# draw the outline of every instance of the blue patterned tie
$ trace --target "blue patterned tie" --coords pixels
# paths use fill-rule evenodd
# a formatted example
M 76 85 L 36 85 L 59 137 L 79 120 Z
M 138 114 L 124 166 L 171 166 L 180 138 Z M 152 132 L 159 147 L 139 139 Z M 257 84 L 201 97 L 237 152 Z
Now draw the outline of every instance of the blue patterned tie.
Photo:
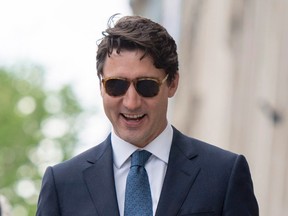
M 132 154 L 130 171 L 128 175 L 126 184 L 125 201 L 124 216 L 152 216 L 153 214 L 152 205 L 152 201 L 150 187 L 147 173 L 145 168 L 145 164 L 151 155 L 151 153 L 147 151 L 143 150 L 144 151 L 137 151 Z

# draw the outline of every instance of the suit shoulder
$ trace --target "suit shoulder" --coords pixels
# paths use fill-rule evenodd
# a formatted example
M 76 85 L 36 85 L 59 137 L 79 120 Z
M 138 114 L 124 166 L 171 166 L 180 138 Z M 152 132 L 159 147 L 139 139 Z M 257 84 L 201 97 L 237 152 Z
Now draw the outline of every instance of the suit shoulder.
M 195 145 L 198 150 L 202 153 L 206 153 L 208 155 L 216 155 L 229 158 L 235 158 L 239 155 L 233 152 L 222 148 L 212 144 L 199 140 L 192 138 L 191 137 L 193 145 Z
M 198 155 L 202 157 L 212 159 L 214 158 L 218 160 L 227 160 L 231 159 L 235 160 L 239 155 L 233 152 L 229 151 L 201 140 L 187 136 L 178 131 L 178 130 L 174 129 L 174 141 L 176 141 L 177 145 L 181 150 L 182 151 L 187 154 L 187 152 L 194 155 Z
M 85 151 L 67 160 L 53 166 L 53 169 L 60 170 L 67 169 L 73 167 L 74 171 L 75 170 L 78 168 L 82 168 L 90 164 L 91 163 L 93 163 L 99 159 L 103 154 L 109 146 L 109 142 L 107 137 L 106 141 L 103 142 L 93 147 L 92 147 Z

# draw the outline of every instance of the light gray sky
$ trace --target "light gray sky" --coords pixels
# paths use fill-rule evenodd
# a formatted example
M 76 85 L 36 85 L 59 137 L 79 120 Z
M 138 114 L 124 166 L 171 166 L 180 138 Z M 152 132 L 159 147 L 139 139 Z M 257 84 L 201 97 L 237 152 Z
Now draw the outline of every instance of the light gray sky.
M 96 41 L 101 37 L 101 33 L 106 27 L 108 18 L 115 13 L 120 13 L 124 15 L 132 14 L 127 0 L 52 0 L 48 1 L 40 0 L 2 0 L 0 4 L 1 11 L 0 16 L 0 66 L 11 65 L 20 62 L 26 62 L 38 64 L 44 67 L 46 74 L 45 84 L 47 88 L 56 89 L 67 83 L 72 85 L 81 103 L 85 109 L 101 109 L 102 105 L 99 93 L 99 85 L 95 67 Z M 91 116 L 82 135 L 83 142 L 88 146 L 103 139 L 103 133 L 107 128 L 107 121 L 103 115 L 103 111 L 100 110 L 100 113 L 95 116 Z

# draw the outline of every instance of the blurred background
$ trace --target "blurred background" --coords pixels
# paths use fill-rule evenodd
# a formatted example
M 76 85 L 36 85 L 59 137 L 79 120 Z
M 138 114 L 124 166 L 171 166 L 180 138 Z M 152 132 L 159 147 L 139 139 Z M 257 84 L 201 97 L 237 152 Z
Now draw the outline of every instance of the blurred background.
M 0 202 L 3 215 L 34 216 L 43 173 L 47 166 L 58 163 L 95 145 L 104 139 L 110 130 L 110 125 L 103 112 L 95 66 L 96 42 L 102 37 L 101 32 L 106 29 L 107 20 L 112 14 L 119 13 L 126 15 L 136 14 L 145 16 L 165 26 L 177 42 L 180 65 L 180 84 L 177 94 L 170 102 L 169 119 L 174 126 L 191 136 L 246 156 L 249 163 L 260 208 L 260 216 L 284 216 L 288 210 L 288 60 L 288 2 L 284 0 L 239 0 L 235 1 L 223 0 L 109 0 L 61 1 L 12 0 L 0 2 L 0 176 Z

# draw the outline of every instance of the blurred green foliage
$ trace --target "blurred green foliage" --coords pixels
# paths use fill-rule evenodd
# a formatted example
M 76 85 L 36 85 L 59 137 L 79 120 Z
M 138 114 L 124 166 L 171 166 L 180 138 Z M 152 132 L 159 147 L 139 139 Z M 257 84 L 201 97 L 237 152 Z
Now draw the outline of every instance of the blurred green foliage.
M 55 91 L 50 91 L 46 90 L 43 84 L 44 71 L 40 66 L 27 64 L 21 66 L 6 68 L 0 68 L 0 194 L 4 195 L 10 202 L 14 215 L 35 215 L 37 201 L 41 184 L 41 178 L 46 167 L 54 164 L 71 157 L 74 148 L 77 143 L 77 123 L 79 115 L 82 111 L 81 107 L 77 101 L 70 86 L 65 86 L 59 90 Z

